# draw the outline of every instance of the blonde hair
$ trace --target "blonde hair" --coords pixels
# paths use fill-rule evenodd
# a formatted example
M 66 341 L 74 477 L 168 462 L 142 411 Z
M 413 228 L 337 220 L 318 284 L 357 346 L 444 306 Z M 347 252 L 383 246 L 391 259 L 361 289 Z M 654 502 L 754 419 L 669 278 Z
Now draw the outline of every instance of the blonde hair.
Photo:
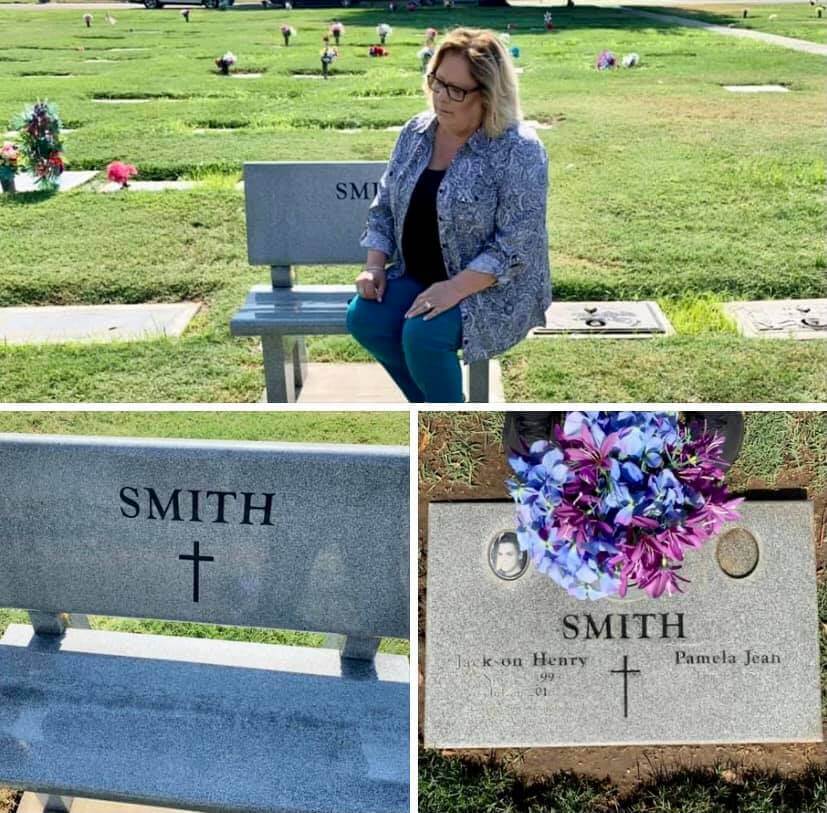
M 510 55 L 494 32 L 484 29 L 458 28 L 451 31 L 441 43 L 428 64 L 424 86 L 430 107 L 433 111 L 433 96 L 427 85 L 427 75 L 437 70 L 447 53 L 456 53 L 464 56 L 468 63 L 471 75 L 479 86 L 483 105 L 483 130 L 488 137 L 495 138 L 503 134 L 508 127 L 522 119 L 516 74 Z

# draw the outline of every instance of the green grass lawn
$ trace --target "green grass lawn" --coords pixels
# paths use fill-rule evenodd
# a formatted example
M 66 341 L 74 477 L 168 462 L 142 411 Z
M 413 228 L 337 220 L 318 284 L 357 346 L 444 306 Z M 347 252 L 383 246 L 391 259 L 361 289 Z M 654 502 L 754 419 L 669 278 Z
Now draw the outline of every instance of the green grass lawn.
M 767 5 L 735 4 L 722 4 L 706 5 L 702 2 L 697 3 L 687 2 L 686 6 L 646 7 L 646 10 L 692 18 L 736 28 L 760 31 L 820 43 L 827 43 L 827 6 L 820 0 L 813 6 L 806 0 L 793 4 Z M 826 9 L 819 19 L 816 8 L 821 5 Z M 745 20 L 742 15 L 745 7 L 748 11 L 748 16 Z
M 407 412 L 357 413 L 257 412 L 253 413 L 203 412 L 160 413 L 156 412 L 53 412 L 0 412 L 0 432 L 12 432 L 210 439 L 373 444 L 409 445 L 409 421 Z M 322 646 L 324 635 L 302 632 L 134 619 L 92 618 L 93 628 L 110 630 L 309 646 Z M 26 623 L 27 615 L 22 611 L 0 609 L 0 636 L 10 622 Z M 384 639 L 380 651 L 409 655 L 409 642 L 397 639 Z
M 137 164 L 142 179 L 205 178 L 208 185 L 193 192 L 96 194 L 89 190 L 0 200 L 4 236 L 11 235 L 0 268 L 0 305 L 201 300 L 206 305 L 181 339 L 119 344 L 0 348 L 0 400 L 22 401 L 255 401 L 264 382 L 258 344 L 229 336 L 228 322 L 251 284 L 269 277 L 246 261 L 243 193 L 233 188 L 245 160 L 386 159 L 396 136 L 385 129 L 424 109 L 416 53 L 428 24 L 444 29 L 462 22 L 501 29 L 516 22 L 524 116 L 553 125 L 539 132 L 552 159 L 548 222 L 556 299 L 655 298 L 672 319 L 680 335 L 655 342 L 524 342 L 504 358 L 506 396 L 517 399 L 813 401 L 827 398 L 827 343 L 758 342 L 738 338 L 719 308 L 724 299 L 827 296 L 827 261 L 822 240 L 825 132 L 820 58 L 625 15 L 615 9 L 554 7 L 556 34 L 542 32 L 542 8 L 425 10 L 411 14 L 362 9 L 335 12 L 348 26 L 332 82 L 293 78 L 297 73 L 318 71 L 319 41 L 335 11 L 293 11 L 288 19 L 299 31 L 289 49 L 282 46 L 277 27 L 289 17 L 282 10 L 193 11 L 189 25 L 177 14 L 124 7 L 114 27 L 97 20 L 86 30 L 77 11 L 4 11 L 5 48 L 0 58 L 0 123 L 38 97 L 57 102 L 69 132 L 64 140 L 70 169 L 103 168 L 114 158 Z M 311 358 L 321 361 L 366 359 L 348 337 L 318 337 L 310 343 Z M 597 73 L 593 59 L 606 46 L 620 54 L 636 50 L 644 59 L 639 69 Z M 228 49 L 239 57 L 237 69 L 265 72 L 258 81 L 217 77 L 212 60 Z M 795 93 L 741 96 L 723 91 L 722 84 L 787 82 Z M 304 282 L 349 282 L 355 268 L 313 267 L 299 271 Z M 394 27 L 387 60 L 367 57 L 376 24 L 387 19 Z M 150 98 L 143 104 L 103 105 L 94 98 Z

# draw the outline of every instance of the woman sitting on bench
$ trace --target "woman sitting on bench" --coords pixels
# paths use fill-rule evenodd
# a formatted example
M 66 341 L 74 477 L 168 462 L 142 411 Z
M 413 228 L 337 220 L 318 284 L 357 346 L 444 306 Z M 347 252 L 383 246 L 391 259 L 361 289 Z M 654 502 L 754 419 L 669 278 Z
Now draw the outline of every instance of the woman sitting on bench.
M 535 132 L 522 124 L 515 71 L 510 58 L 494 32 L 459 28 L 449 34 L 429 62 L 426 84 L 431 111 L 412 118 L 402 129 L 372 205 L 360 244 L 368 250 L 366 266 L 356 279 L 358 295 L 348 307 L 348 331 L 385 367 L 410 402 L 463 402 L 462 379 L 457 351 L 462 349 L 466 364 L 487 359 L 520 342 L 532 327 L 542 325 L 551 297 L 546 224 L 547 155 Z

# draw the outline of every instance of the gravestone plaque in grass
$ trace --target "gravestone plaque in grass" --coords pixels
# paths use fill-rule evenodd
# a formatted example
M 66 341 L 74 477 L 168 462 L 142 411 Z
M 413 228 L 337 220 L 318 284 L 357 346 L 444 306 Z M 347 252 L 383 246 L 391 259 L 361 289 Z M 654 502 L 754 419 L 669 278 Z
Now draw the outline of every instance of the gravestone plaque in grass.
M 672 335 L 674 330 L 656 302 L 613 301 L 609 302 L 554 302 L 546 312 L 546 325 L 532 330 L 530 336 L 535 337 L 559 335 L 620 337 L 628 338 Z
M 579 601 L 551 580 L 520 561 L 502 577 L 495 574 L 497 539 L 515 529 L 515 507 L 509 502 L 432 503 L 429 510 L 425 708 L 425 745 L 432 748 L 799 741 L 821 741 L 819 660 L 812 503 L 804 501 L 748 501 L 740 507 L 742 518 L 686 558 L 681 573 L 690 580 L 683 594 L 653 600 L 639 592 L 624 599 Z
M 740 331 L 744 336 L 756 338 L 786 338 L 799 340 L 816 339 L 827 339 L 827 299 L 811 299 L 788 300 L 744 301 L 724 303 L 724 311 L 735 319 Z

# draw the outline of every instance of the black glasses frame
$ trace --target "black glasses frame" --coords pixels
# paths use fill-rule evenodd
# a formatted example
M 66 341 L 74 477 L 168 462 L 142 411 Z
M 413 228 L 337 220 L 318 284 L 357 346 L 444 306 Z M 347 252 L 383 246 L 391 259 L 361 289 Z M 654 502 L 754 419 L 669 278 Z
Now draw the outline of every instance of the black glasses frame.
M 434 72 L 428 74 L 426 79 L 429 89 L 433 92 L 437 92 L 441 89 L 444 89 L 451 100 L 457 102 L 463 102 L 468 95 L 481 89 L 480 85 L 470 89 L 461 88 L 455 85 L 445 83 L 436 77 Z

